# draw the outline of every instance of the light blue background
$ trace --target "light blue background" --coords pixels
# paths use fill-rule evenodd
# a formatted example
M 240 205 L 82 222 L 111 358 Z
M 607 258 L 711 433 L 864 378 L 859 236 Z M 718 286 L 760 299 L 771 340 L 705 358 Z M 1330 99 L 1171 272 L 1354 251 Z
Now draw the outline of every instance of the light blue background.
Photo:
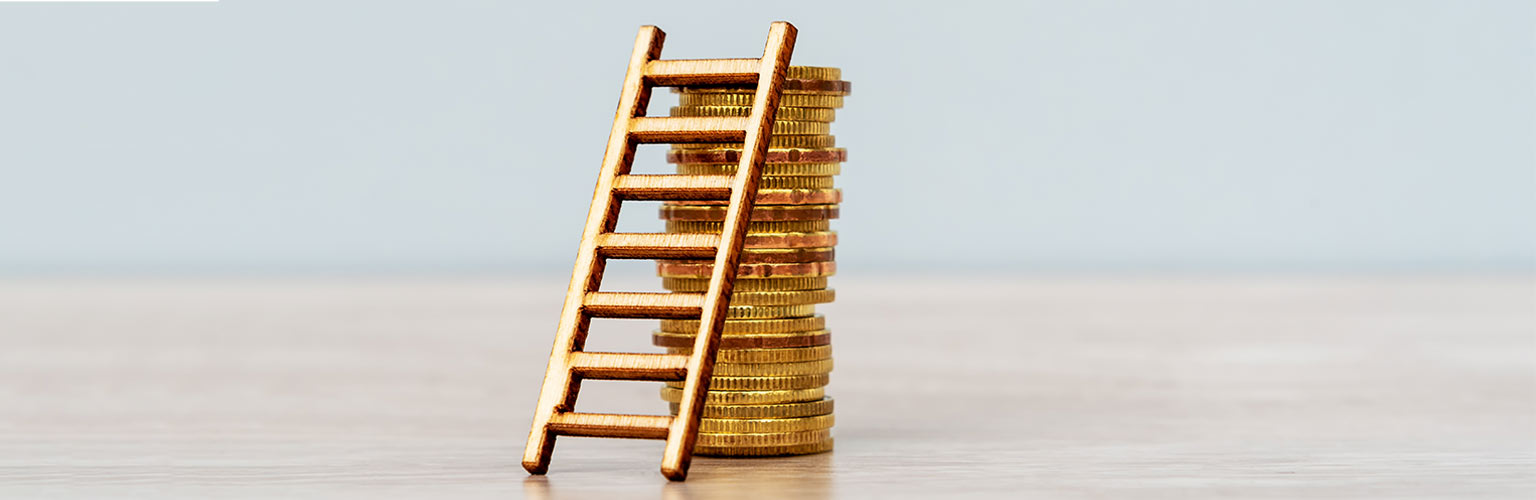
M 669 31 L 668 58 L 743 57 L 760 53 L 768 21 L 786 18 L 802 29 L 795 63 L 840 66 L 856 85 L 834 131 L 853 156 L 838 181 L 846 193 L 838 258 L 846 273 L 901 269 L 1150 270 L 1529 270 L 1536 254 L 1536 9 L 1521 1 L 1089 2 L 778 2 L 750 7 L 734 2 L 345 2 L 264 0 L 198 4 L 0 4 L 0 274 L 391 272 L 568 272 L 636 26 L 652 22 Z M 654 219 L 649 205 L 629 216 Z

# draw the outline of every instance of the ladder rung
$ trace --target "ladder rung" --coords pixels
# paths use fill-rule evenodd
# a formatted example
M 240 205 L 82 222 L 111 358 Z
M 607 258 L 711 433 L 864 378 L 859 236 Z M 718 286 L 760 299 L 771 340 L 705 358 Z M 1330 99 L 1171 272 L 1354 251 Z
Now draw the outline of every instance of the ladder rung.
M 705 59 L 703 60 L 658 60 L 649 62 L 646 67 L 646 79 L 655 85 L 666 86 L 701 85 L 726 85 L 755 84 L 758 80 L 761 63 L 760 59 Z
M 623 199 L 632 200 L 729 200 L 734 177 L 726 175 L 622 175 L 615 178 L 614 192 Z
M 685 379 L 689 355 L 668 354 L 580 352 L 573 352 L 570 359 L 571 367 L 574 374 L 583 378 L 611 380 L 681 381 Z
M 588 314 L 594 317 L 627 318 L 696 318 L 701 315 L 704 293 L 654 293 L 632 292 L 588 292 L 584 298 L 582 309 Z
M 666 439 L 668 434 L 673 417 L 665 416 L 561 412 L 551 416 L 548 425 L 550 431 L 558 434 L 576 436 L 624 438 L 659 439 Z
M 605 233 L 599 235 L 597 244 L 598 252 L 605 257 L 616 258 L 647 259 L 673 259 L 712 258 L 718 250 L 720 239 L 719 234 L 703 233 Z
M 748 117 L 640 117 L 631 119 L 628 131 L 637 142 L 646 143 L 712 142 L 743 142 L 749 121 Z

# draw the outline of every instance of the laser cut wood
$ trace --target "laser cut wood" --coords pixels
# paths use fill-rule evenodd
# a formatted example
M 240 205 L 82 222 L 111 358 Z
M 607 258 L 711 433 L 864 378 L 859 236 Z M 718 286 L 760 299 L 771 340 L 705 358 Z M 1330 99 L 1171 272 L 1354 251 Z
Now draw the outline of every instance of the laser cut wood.
M 639 29 L 574 269 L 522 464 L 533 475 L 547 472 L 556 435 L 667 440 L 660 471 L 671 481 L 686 478 L 741 253 L 797 31 L 789 22 L 774 22 L 761 59 L 659 60 L 664 33 L 652 25 Z M 659 318 L 699 318 L 699 328 L 689 355 L 584 352 L 583 346 L 592 317 Z M 649 293 L 599 292 L 606 259 L 669 259 L 682 257 L 713 257 L 713 267 L 705 293 Z M 719 235 L 637 234 L 613 233 L 623 200 L 723 200 L 729 203 Z M 683 381 L 678 416 L 623 415 L 574 412 L 581 379 Z M 676 142 L 737 142 L 743 143 L 736 173 L 730 176 L 629 175 L 635 151 L 639 143 Z M 756 84 L 750 117 L 644 117 L 653 86 Z

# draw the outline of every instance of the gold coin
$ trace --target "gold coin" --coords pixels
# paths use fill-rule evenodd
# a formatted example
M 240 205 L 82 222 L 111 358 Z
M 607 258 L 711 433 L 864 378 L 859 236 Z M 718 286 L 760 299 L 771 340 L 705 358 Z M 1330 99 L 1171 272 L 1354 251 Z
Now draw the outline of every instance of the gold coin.
M 769 149 L 764 161 L 768 164 L 787 163 L 835 163 L 847 161 L 848 155 L 846 148 L 804 149 L 790 148 L 786 149 Z M 710 149 L 672 149 L 667 152 L 667 163 L 739 163 L 741 159 L 741 145 L 722 148 Z
M 835 135 L 782 135 L 774 134 L 769 139 L 769 147 L 780 149 L 824 149 L 836 146 Z M 742 149 L 741 143 L 715 142 L 701 142 L 697 143 L 673 143 L 672 150 L 723 149 Z
M 817 454 L 833 450 L 834 438 L 829 438 L 824 441 L 794 445 L 754 446 L 695 446 L 692 453 L 696 456 L 733 457 L 760 457 Z
M 742 264 L 736 270 L 738 278 L 803 277 L 823 277 L 836 275 L 836 261 L 823 261 L 821 262 Z M 668 261 L 657 262 L 658 275 L 662 277 L 693 277 L 698 278 L 709 277 L 713 270 L 713 263 L 699 263 Z
M 748 223 L 748 234 L 749 239 L 753 233 L 800 233 L 825 232 L 830 230 L 830 220 L 812 220 L 810 221 L 774 221 L 752 222 Z M 669 221 L 665 223 L 667 233 L 720 233 L 724 229 L 721 221 Z
M 819 80 L 839 80 L 843 77 L 840 68 L 832 67 L 800 66 L 788 66 L 785 78 Z
M 728 311 L 727 319 L 759 319 L 805 317 L 814 314 L 815 305 L 793 305 L 791 306 L 731 306 Z
M 842 203 L 842 192 L 838 189 L 759 189 L 755 200 L 756 206 L 781 205 L 825 205 Z M 685 205 L 726 207 L 717 201 L 689 201 L 668 201 L 664 205 Z M 817 177 L 783 177 L 779 178 L 761 178 L 762 181 L 785 179 L 821 179 Z
M 819 430 L 788 432 L 768 433 L 732 434 L 699 433 L 696 444 L 706 446 L 767 446 L 805 444 L 823 441 L 830 438 L 830 430 Z
M 726 320 L 722 334 L 772 333 L 777 334 L 797 332 L 806 332 L 825 328 L 825 318 L 822 314 L 803 318 Z M 660 323 L 660 331 L 668 333 L 683 333 L 692 335 L 697 332 L 700 326 L 700 320 L 694 319 L 662 319 Z
M 754 108 L 750 106 L 677 106 L 670 108 L 671 116 L 692 117 L 749 117 Z M 835 121 L 835 110 L 828 108 L 812 108 L 779 106 L 775 116 L 775 120 L 798 121 L 805 121 L 829 123 Z
M 840 80 L 820 80 L 785 78 L 781 86 L 781 93 L 785 95 L 798 94 L 827 95 L 847 95 L 851 93 L 851 82 Z M 708 87 L 672 87 L 672 92 L 679 94 L 708 93 L 721 93 L 755 95 L 756 87 L 736 86 L 710 86 Z
M 823 277 L 813 278 L 780 278 L 758 279 L 737 279 L 734 284 L 734 294 L 746 292 L 818 291 L 827 287 L 827 278 Z M 664 289 L 677 292 L 701 293 L 707 291 L 709 279 L 705 278 L 663 278 L 662 283 Z
M 780 365 L 830 361 L 832 351 L 830 346 L 777 349 L 723 349 L 717 350 L 716 361 L 718 367 L 728 363 L 734 366 L 759 364 L 766 365 Z M 688 347 L 666 349 L 671 354 L 691 354 L 692 349 Z
M 735 405 L 758 404 L 772 404 L 819 400 L 825 397 L 825 388 L 820 387 L 809 389 L 782 390 L 764 391 L 708 391 L 706 398 L 705 405 Z M 666 386 L 662 386 L 660 390 L 661 398 L 667 402 L 680 403 L 682 396 L 682 390 Z
M 679 104 L 683 106 L 752 106 L 755 96 L 751 94 L 731 93 L 684 93 L 679 96 Z M 820 108 L 842 108 L 844 97 L 839 95 L 805 94 L 786 93 L 781 95 L 780 106 Z
M 781 376 L 771 377 L 750 377 L 716 376 L 711 378 L 710 390 L 735 391 L 748 391 L 802 389 L 826 386 L 830 380 L 830 374 L 816 374 L 812 375 Z M 665 385 L 681 389 L 684 385 L 684 382 L 668 381 Z
M 743 334 L 721 335 L 719 349 L 747 349 L 792 348 L 830 345 L 830 332 L 825 329 L 805 332 L 756 334 Z M 692 348 L 696 343 L 696 335 L 692 333 L 672 333 L 652 331 L 652 345 L 669 348 L 680 347 Z
M 714 367 L 713 376 L 718 377 L 780 377 L 829 374 L 833 368 L 833 360 L 829 359 L 788 363 L 739 363 L 717 362 Z
M 805 176 L 798 177 L 761 177 L 758 186 L 760 199 L 765 195 L 765 191 L 785 190 L 830 189 L 834 187 L 835 178 L 828 176 L 815 177 Z M 727 175 L 734 175 L 733 172 Z
M 778 306 L 828 303 L 835 300 L 835 289 L 822 289 L 820 290 L 774 291 L 758 292 L 736 292 L 731 295 L 730 302 L 731 307 L 746 306 Z
M 765 163 L 762 168 L 762 181 L 782 177 L 827 177 L 840 174 L 840 163 Z M 677 173 L 687 175 L 734 175 L 738 168 L 738 163 L 678 163 L 677 168 Z
M 788 403 L 745 405 L 713 405 L 705 404 L 703 412 L 703 418 L 740 419 L 793 418 L 831 414 L 834 408 L 833 399 L 829 397 L 820 400 Z M 671 415 L 677 415 L 680 410 L 678 403 L 669 403 Z
M 752 222 L 793 221 L 811 221 L 835 219 L 840 216 L 840 206 L 833 204 L 825 205 L 766 205 L 754 207 L 750 216 Z M 691 221 L 723 221 L 729 209 L 727 205 L 680 205 L 667 203 L 660 206 L 659 217 L 664 220 Z
M 830 373 L 833 368 L 833 359 L 828 359 L 791 363 L 723 363 L 718 360 L 719 351 L 717 351 L 717 362 L 714 366 L 713 374 L 716 379 L 720 377 L 780 377 L 810 375 L 822 375 Z M 717 389 L 727 390 L 723 386 Z
M 721 434 L 782 433 L 831 429 L 835 425 L 835 420 L 832 414 L 807 417 L 774 419 L 724 419 L 704 418 L 700 420 L 699 433 Z
M 800 121 L 775 120 L 772 126 L 772 134 L 777 135 L 825 135 L 831 133 L 831 124 L 823 122 Z

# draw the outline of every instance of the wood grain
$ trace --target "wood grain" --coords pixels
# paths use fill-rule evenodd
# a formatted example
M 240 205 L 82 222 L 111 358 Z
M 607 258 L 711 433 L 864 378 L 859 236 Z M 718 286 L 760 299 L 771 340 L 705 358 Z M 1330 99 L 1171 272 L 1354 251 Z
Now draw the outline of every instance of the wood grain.
M 622 200 L 728 200 L 720 233 L 716 236 L 711 257 L 726 270 L 734 269 L 740 258 L 781 91 L 795 41 L 795 28 L 787 22 L 772 22 L 762 57 L 754 61 L 756 89 L 749 117 L 644 117 L 652 86 L 670 84 L 740 84 L 741 60 L 669 62 L 658 61 L 665 33 L 651 25 L 639 29 L 583 235 L 523 459 L 523 468 L 535 475 L 548 471 L 556 435 L 666 439 L 660 472 L 672 481 L 686 478 L 712 368 L 736 273 L 711 272 L 708 289 L 701 294 L 600 292 L 607 258 L 666 258 L 700 251 L 696 241 L 613 234 Z M 698 318 L 697 339 L 683 369 L 681 402 L 676 417 L 573 413 L 583 379 L 676 381 L 678 367 L 657 368 L 653 363 L 666 357 L 605 353 L 599 356 L 581 356 L 591 318 Z M 742 141 L 743 153 L 733 176 L 629 175 L 636 145 L 640 143 Z M 686 244 L 647 255 L 643 252 L 667 241 Z M 706 73 L 684 74 L 690 68 Z
M 373 279 L 117 281 L 41 280 L 0 283 L 0 498 L 840 498 L 1524 498 L 1536 488 L 1536 289 L 1530 276 L 1308 277 L 874 277 L 851 272 L 836 279 L 838 302 L 822 306 L 839 335 L 831 393 L 837 402 L 837 450 L 824 455 L 766 459 L 697 458 L 685 483 L 670 483 L 654 473 L 660 442 L 576 438 L 564 440 L 550 475 L 530 478 L 518 465 L 529 415 L 547 359 L 550 319 L 560 311 L 563 278 L 502 280 Z M 667 414 L 651 383 L 588 383 L 581 412 Z M 593 348 L 645 352 L 650 325 L 618 321 Z M 632 290 L 655 282 L 655 277 L 641 271 L 608 279 Z

